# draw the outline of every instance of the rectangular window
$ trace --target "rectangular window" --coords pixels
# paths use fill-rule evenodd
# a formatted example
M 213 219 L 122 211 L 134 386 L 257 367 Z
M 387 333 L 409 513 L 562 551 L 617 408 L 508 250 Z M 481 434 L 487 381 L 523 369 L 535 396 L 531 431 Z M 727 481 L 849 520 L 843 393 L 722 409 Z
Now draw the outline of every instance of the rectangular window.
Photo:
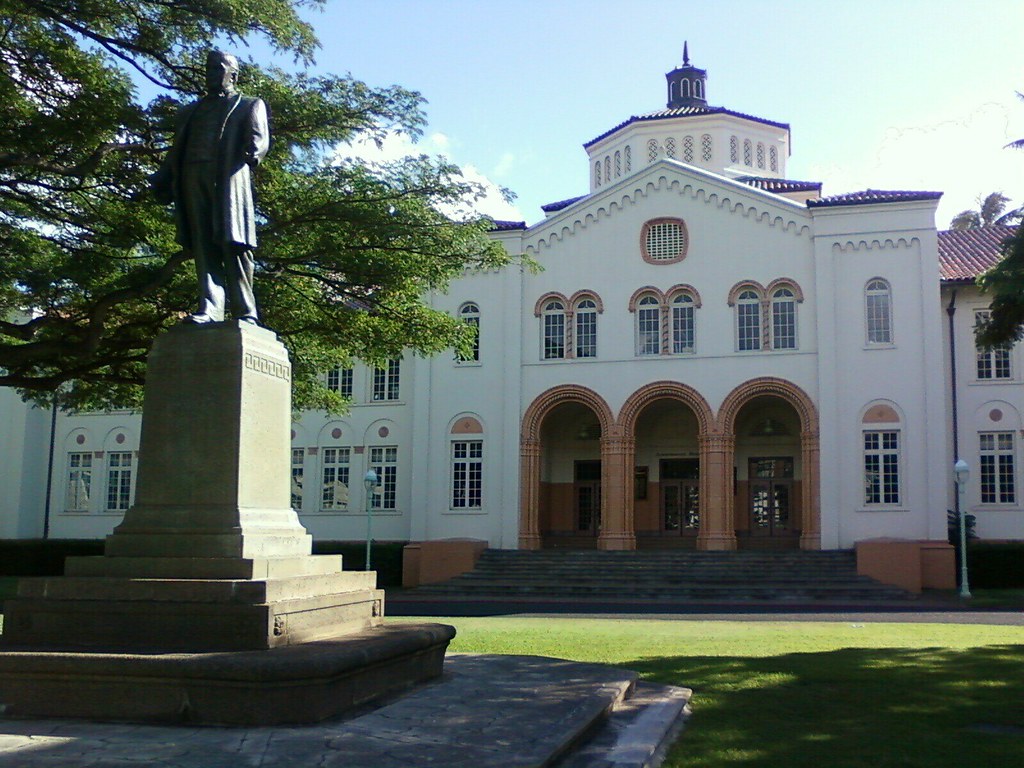
M 759 302 L 754 301 L 747 303 L 741 303 L 737 304 L 738 340 L 738 348 L 740 351 L 761 350 L 761 336 L 760 323 L 761 307 Z
M 672 350 L 674 354 L 694 351 L 694 311 L 692 305 L 674 305 L 672 311 Z
M 65 505 L 66 511 L 88 511 L 91 494 L 92 466 L 92 452 L 73 452 L 68 454 L 68 481 Z
M 894 505 L 900 503 L 899 477 L 899 431 L 865 431 L 864 437 L 865 503 L 869 505 Z
M 452 475 L 451 508 L 456 509 L 480 509 L 482 505 L 482 440 L 473 441 L 456 441 L 452 443 Z
M 888 344 L 892 343 L 889 295 L 887 291 L 869 291 L 866 298 L 867 339 L 869 344 Z
M 977 380 L 1006 380 L 1012 377 L 1010 354 L 1012 345 L 1007 344 L 987 349 L 977 348 Z M 990 313 L 986 311 L 975 311 L 976 326 L 987 321 Z
M 302 508 L 304 463 L 305 450 L 302 448 L 293 448 L 291 452 L 291 508 L 299 512 Z
M 1015 489 L 1014 432 L 979 433 L 980 453 L 980 467 L 981 503 L 986 504 L 1012 504 L 1016 502 Z
M 575 317 L 576 333 L 576 342 L 575 357 L 580 358 L 596 358 L 597 332 L 597 313 L 593 311 L 582 311 L 577 313 Z
M 374 369 L 372 400 L 377 401 L 396 401 L 400 399 L 400 359 L 388 360 L 387 367 L 378 367 Z
M 565 318 L 563 313 L 551 313 L 544 314 L 544 359 L 563 359 L 565 354 Z
M 660 341 L 660 307 L 654 306 L 652 307 L 642 307 L 638 310 L 637 325 L 638 334 L 637 345 L 637 354 L 642 356 L 649 355 L 659 355 L 661 346 Z
M 373 494 L 371 504 L 373 509 L 395 510 L 397 499 L 397 447 L 393 446 L 375 447 L 370 449 L 370 460 L 371 468 L 376 472 L 380 486 L 379 491 Z
M 353 369 L 350 367 L 335 368 L 327 372 L 326 387 L 331 391 L 337 392 L 343 397 L 351 400 L 353 392 Z
M 480 509 L 483 502 L 483 440 L 458 440 L 452 443 L 452 509 Z
M 796 305 L 794 301 L 788 300 L 777 300 L 772 302 L 772 319 L 773 349 L 796 349 Z
M 107 457 L 108 472 L 107 477 L 107 495 L 105 509 L 109 512 L 120 512 L 127 511 L 130 505 L 131 497 L 132 470 L 133 456 L 131 452 L 108 452 Z
M 322 462 L 322 481 L 321 510 L 347 510 L 349 500 L 349 480 L 350 448 L 321 448 Z

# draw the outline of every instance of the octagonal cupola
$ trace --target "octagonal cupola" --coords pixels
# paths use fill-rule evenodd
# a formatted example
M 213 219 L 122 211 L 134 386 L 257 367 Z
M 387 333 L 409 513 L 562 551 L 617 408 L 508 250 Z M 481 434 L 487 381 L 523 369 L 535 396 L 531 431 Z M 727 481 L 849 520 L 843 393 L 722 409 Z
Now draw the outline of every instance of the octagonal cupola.
M 674 69 L 666 74 L 668 94 L 667 108 L 671 109 L 686 107 L 707 107 L 706 88 L 707 72 L 690 64 L 688 53 L 688 43 L 684 42 L 683 62 L 682 66 Z

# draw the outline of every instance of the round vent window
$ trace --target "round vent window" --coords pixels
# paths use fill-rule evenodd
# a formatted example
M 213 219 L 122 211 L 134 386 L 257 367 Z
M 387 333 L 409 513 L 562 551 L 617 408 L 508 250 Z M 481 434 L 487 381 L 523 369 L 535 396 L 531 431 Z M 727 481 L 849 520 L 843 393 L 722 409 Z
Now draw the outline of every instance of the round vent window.
M 688 246 L 688 234 L 685 224 L 682 219 L 666 218 L 652 220 L 645 223 L 641 235 L 641 247 L 644 260 L 653 263 L 672 263 L 677 262 L 685 258 Z

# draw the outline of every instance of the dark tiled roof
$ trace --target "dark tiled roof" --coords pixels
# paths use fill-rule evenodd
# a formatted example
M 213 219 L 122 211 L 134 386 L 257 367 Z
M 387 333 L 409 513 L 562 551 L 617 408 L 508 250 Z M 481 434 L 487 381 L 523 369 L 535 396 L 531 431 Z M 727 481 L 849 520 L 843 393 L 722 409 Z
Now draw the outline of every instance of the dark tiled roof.
M 583 195 L 575 197 L 540 206 L 544 213 L 550 213 L 559 211 L 586 197 L 588 195 Z
M 721 107 L 692 106 L 669 108 L 646 114 L 633 116 L 584 144 L 583 148 L 587 148 L 632 123 L 677 118 L 721 114 L 728 115 L 784 129 L 788 131 L 790 127 L 788 123 L 781 123 L 734 111 Z
M 942 192 L 895 190 L 878 190 L 868 189 L 861 191 L 806 201 L 806 205 L 811 208 L 818 207 L 826 207 L 919 201 L 940 199 Z
M 822 187 L 822 182 L 804 181 L 781 179 L 767 177 L 747 176 L 736 177 L 736 181 L 767 191 L 780 194 L 788 192 L 805 191 L 820 191 Z
M 490 231 L 505 231 L 522 230 L 526 229 L 526 221 L 516 221 L 494 220 L 493 225 Z
M 992 267 L 1003 257 L 1000 248 L 1003 241 L 1014 234 L 1017 228 L 1013 226 L 994 225 L 971 229 L 942 231 L 938 233 L 938 246 L 940 273 L 941 279 L 947 281 L 972 280 Z

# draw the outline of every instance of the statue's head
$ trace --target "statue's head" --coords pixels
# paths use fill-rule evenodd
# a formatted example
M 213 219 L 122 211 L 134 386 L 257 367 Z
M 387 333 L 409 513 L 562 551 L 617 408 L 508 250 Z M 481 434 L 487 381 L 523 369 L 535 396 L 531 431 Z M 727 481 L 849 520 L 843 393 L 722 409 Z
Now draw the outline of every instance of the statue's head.
M 211 94 L 224 93 L 233 93 L 236 87 L 239 67 L 237 58 L 231 54 L 211 49 L 207 56 L 206 65 L 206 81 L 207 93 Z

